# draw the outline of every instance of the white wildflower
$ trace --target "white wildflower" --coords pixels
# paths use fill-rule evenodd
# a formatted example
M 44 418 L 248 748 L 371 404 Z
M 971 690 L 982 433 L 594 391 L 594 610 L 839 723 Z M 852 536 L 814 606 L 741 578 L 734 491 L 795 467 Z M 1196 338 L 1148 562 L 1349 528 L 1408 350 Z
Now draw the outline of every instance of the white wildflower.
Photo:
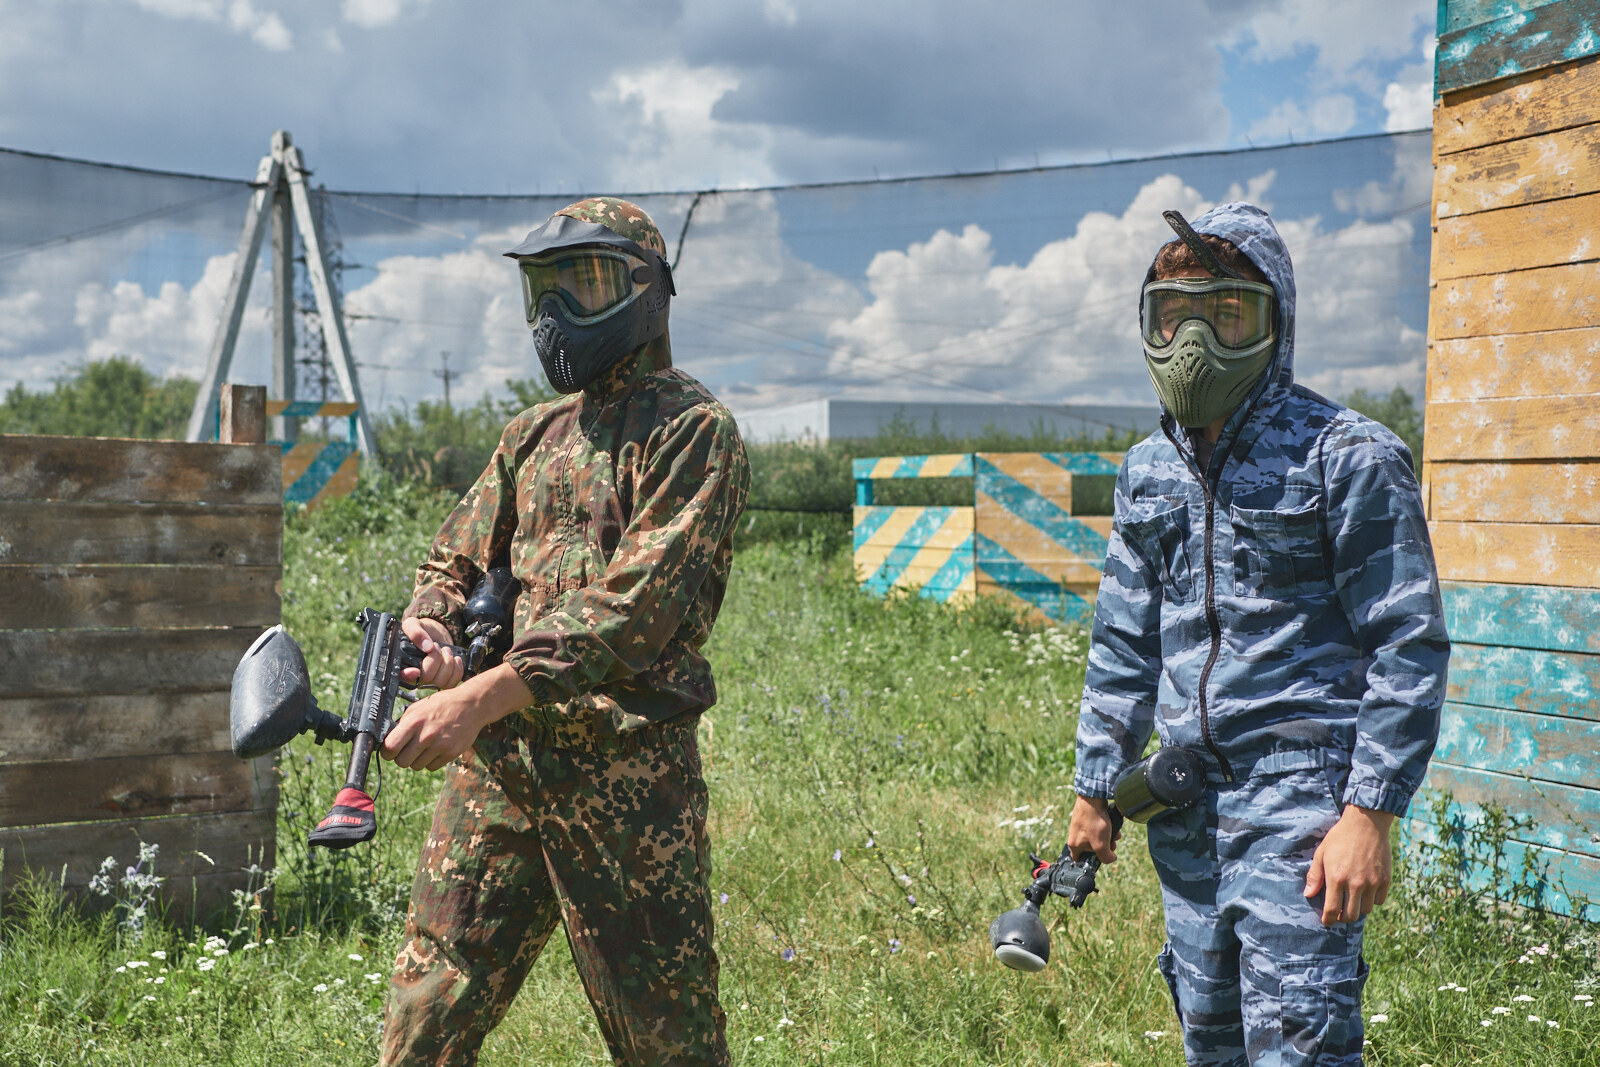
M 1374 1024 L 1381 1023 L 1385 1023 L 1389 1021 L 1389 1016 L 1386 1014 L 1375 1014 L 1370 1017 L 1369 1022 Z
M 1546 1021 L 1547 1027 L 1554 1029 L 1559 1028 L 1559 1024 L 1557 1020 L 1551 1019 Z
M 1492 1026 L 1492 1020 L 1488 1019 L 1481 1019 L 1480 1022 L 1480 1026 L 1484 1027 L 1488 1027 Z
M 150 953 L 153 959 L 164 960 L 167 958 L 167 953 L 163 950 L 156 950 Z
M 754 1039 L 755 1042 L 760 1043 L 765 1041 L 765 1036 L 757 1035 Z
M 361 962 L 365 960 L 362 955 L 355 953 L 349 953 L 348 958 L 353 961 Z
M 1166 1036 L 1167 1031 L 1155 1030 L 1148 1030 L 1142 1034 L 1148 1040 L 1154 1041 Z
M 1511 1008 L 1500 1006 L 1494 1006 L 1491 1010 L 1491 1014 L 1496 1015 L 1507 1015 L 1511 1014 Z
M 1539 1016 L 1531 1014 L 1527 1016 L 1527 1021 L 1536 1023 L 1543 1021 Z
M 147 1002 L 154 1002 L 158 999 L 152 995 L 146 995 L 143 999 Z
M 1513 998 L 1514 1002 L 1526 1003 L 1533 1002 L 1535 998 L 1526 994 L 1521 994 Z
M 375 984 L 381 982 L 383 976 L 379 973 L 374 972 L 365 974 L 364 977 L 368 982 Z
M 314 986 L 312 992 L 320 994 L 328 991 L 329 987 L 326 983 L 319 983 Z
M 200 958 L 197 963 L 198 970 L 205 972 L 212 970 L 215 966 L 216 962 L 213 958 Z
M 1585 994 L 1578 994 L 1573 997 L 1574 1002 L 1580 1002 L 1587 1003 L 1593 1000 L 1592 996 Z
M 784 1017 L 779 1020 L 777 1025 L 780 1027 L 791 1027 L 795 1025 L 794 1021 L 786 1017 Z

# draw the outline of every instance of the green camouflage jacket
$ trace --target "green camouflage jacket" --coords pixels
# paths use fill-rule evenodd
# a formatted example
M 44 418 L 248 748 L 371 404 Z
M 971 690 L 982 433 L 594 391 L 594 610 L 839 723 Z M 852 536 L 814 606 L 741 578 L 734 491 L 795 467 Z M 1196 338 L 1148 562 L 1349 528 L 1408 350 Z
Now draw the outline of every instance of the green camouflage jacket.
M 673 367 L 665 336 L 634 353 L 585 390 L 527 410 L 510 422 L 489 465 L 442 526 L 419 573 L 409 614 L 443 621 L 458 644 L 464 643 L 458 614 L 478 577 L 496 560 L 506 556 L 523 589 L 516 604 L 514 641 L 505 658 L 533 692 L 535 702 L 522 713 L 556 746 L 574 747 L 709 708 L 716 698 L 711 668 L 702 653 L 727 588 L 733 532 L 748 495 L 749 466 L 734 417 L 697 382 Z

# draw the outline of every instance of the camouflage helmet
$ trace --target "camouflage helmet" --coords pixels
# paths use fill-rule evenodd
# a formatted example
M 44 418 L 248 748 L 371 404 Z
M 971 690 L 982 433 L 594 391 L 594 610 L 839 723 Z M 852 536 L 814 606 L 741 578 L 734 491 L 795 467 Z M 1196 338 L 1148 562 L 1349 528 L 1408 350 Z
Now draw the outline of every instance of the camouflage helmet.
M 591 197 L 572 204 L 555 213 L 583 221 L 603 225 L 620 236 L 666 255 L 664 239 L 653 221 L 643 209 L 629 201 L 613 197 Z

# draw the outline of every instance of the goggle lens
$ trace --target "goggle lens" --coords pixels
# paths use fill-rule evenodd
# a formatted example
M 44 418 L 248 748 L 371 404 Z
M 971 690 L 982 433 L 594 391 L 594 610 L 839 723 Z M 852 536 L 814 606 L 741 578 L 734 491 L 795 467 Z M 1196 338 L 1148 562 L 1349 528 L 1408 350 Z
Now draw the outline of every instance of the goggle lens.
M 1275 298 L 1270 288 L 1257 283 L 1205 282 L 1200 286 L 1181 286 L 1176 283 L 1152 283 L 1144 292 L 1144 339 L 1149 346 L 1158 348 L 1170 344 L 1183 322 L 1199 318 L 1209 324 L 1219 343 L 1229 348 L 1246 349 L 1253 347 L 1272 335 L 1275 317 Z
M 520 262 L 528 320 L 536 319 L 538 306 L 547 294 L 556 293 L 564 297 L 572 310 L 583 316 L 594 316 L 616 307 L 634 293 L 637 287 L 633 275 L 635 265 L 629 256 L 582 251 L 541 260 L 525 259 Z

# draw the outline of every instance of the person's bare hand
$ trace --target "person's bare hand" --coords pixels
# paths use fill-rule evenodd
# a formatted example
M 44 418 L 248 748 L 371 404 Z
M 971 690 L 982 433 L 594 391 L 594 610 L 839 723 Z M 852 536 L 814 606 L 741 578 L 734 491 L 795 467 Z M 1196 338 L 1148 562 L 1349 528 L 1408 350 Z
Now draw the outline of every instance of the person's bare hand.
M 382 745 L 382 755 L 402 768 L 433 771 L 447 765 L 468 750 L 491 719 L 487 717 L 473 689 L 456 687 L 442 690 L 411 705 L 390 731 Z
M 442 690 L 453 688 L 461 682 L 464 674 L 464 661 L 450 650 L 450 635 L 444 625 L 436 619 L 408 618 L 401 619 L 402 631 L 424 655 L 421 668 L 404 668 L 400 673 L 401 681 L 410 686 L 432 686 Z
M 1067 838 L 1069 854 L 1075 861 L 1091 851 L 1105 864 L 1115 863 L 1116 857 L 1115 845 L 1117 835 L 1114 830 L 1108 800 L 1084 797 L 1079 795 L 1071 814 Z
M 1358 920 L 1385 901 L 1391 880 L 1392 861 L 1389 835 L 1395 815 L 1348 805 L 1337 823 L 1317 848 L 1313 856 L 1304 894 L 1307 899 L 1325 893 L 1321 919 L 1324 925 Z

